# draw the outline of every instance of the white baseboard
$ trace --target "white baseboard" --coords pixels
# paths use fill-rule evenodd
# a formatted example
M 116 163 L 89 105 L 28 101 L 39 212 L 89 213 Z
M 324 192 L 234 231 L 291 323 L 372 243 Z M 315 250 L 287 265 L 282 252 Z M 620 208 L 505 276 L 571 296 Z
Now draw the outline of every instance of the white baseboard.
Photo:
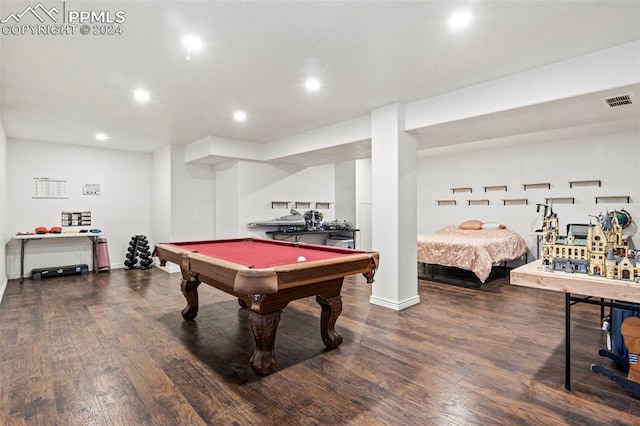
M 374 296 L 370 296 L 370 303 L 375 305 L 380 306 L 398 311 L 408 308 L 412 306 L 420 303 L 420 296 L 416 295 L 416 296 L 410 298 L 403 301 L 395 301 Z
M 15 279 L 19 279 L 20 277 L 19 272 L 17 273 L 7 274 L 7 280 Z M 29 277 L 28 276 L 25 271 L 25 278 Z

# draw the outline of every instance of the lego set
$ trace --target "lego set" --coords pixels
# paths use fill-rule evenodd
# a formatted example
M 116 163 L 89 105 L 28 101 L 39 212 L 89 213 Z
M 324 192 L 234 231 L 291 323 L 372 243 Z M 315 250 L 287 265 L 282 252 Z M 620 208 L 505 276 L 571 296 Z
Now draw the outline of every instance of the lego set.
M 563 271 L 571 273 L 580 273 L 616 279 L 640 281 L 640 251 L 629 249 L 629 237 L 623 234 L 623 226 L 620 222 L 618 212 L 604 214 L 600 213 L 597 217 L 597 224 L 589 224 L 586 228 L 586 235 L 575 235 L 572 224 L 568 228 L 566 237 L 561 236 L 559 228 L 559 222 L 557 214 L 551 209 L 549 214 L 545 215 L 543 222 L 542 237 L 543 242 L 540 255 L 543 265 L 547 266 L 556 271 Z M 627 213 L 627 219 L 626 225 L 630 224 L 630 217 Z

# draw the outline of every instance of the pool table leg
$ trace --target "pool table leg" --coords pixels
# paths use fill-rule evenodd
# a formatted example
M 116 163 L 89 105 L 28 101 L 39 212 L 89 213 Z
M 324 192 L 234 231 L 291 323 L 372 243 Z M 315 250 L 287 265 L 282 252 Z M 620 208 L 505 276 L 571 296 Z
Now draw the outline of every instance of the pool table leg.
M 274 349 L 274 345 L 276 332 L 280 319 L 281 311 L 272 312 L 270 313 L 260 314 L 250 310 L 249 315 L 250 325 L 254 336 L 256 347 L 254 352 L 250 360 L 251 365 L 255 372 L 264 376 L 270 374 L 276 367 L 276 363 Z
M 342 303 L 341 296 L 325 297 L 321 295 L 317 295 L 316 300 L 321 306 L 321 334 L 324 344 L 329 348 L 337 348 L 342 342 L 342 337 L 334 328 L 336 322 L 342 310 Z
M 181 285 L 181 290 L 187 302 L 187 306 L 182 310 L 182 315 L 185 320 L 193 320 L 197 316 L 199 303 L 197 289 L 200 284 L 200 280 L 193 280 L 189 281 L 182 278 Z

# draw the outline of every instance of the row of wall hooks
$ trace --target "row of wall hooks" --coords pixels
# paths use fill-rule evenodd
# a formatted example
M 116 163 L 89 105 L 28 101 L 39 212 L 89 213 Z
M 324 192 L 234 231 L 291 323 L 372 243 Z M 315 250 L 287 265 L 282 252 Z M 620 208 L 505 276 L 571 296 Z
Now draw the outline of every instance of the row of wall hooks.
M 596 204 L 603 203 L 631 203 L 631 197 L 628 195 L 596 195 L 594 198 Z M 567 182 L 570 189 L 581 187 L 602 187 L 602 180 L 598 179 L 589 179 L 585 180 L 571 180 Z M 545 198 L 545 204 L 575 204 L 576 200 L 573 196 L 550 196 Z M 551 190 L 551 182 L 522 183 L 522 190 L 541 189 Z M 506 198 L 500 200 L 503 205 L 528 205 L 530 201 L 526 198 Z M 481 187 L 483 192 L 501 191 L 505 192 L 509 191 L 507 185 L 489 185 Z M 490 205 L 490 199 L 467 199 L 465 204 L 470 206 L 473 205 Z M 437 206 L 457 206 L 458 200 L 454 199 L 441 199 L 436 200 Z M 450 189 L 453 194 L 460 193 L 473 193 L 473 187 L 452 187 Z
M 629 204 L 631 201 L 631 197 L 627 195 L 621 195 L 619 196 L 595 196 L 594 199 L 596 204 L 603 203 L 620 203 L 620 202 Z M 545 197 L 545 204 L 575 204 L 575 197 Z M 528 205 L 530 201 L 526 198 L 512 198 L 508 199 L 501 199 L 502 205 Z M 475 205 L 490 205 L 490 199 L 466 199 L 466 204 L 470 206 Z M 436 200 L 437 206 L 456 206 L 458 201 L 453 199 L 442 199 Z
M 320 202 L 298 201 L 271 201 L 271 209 L 287 209 L 291 208 L 300 209 L 310 209 L 314 208 L 319 209 L 329 209 L 331 204 L 334 202 Z
M 591 179 L 589 180 L 574 180 L 568 181 L 569 188 L 588 186 L 595 186 L 602 187 L 602 181 L 598 179 Z M 526 191 L 528 189 L 544 189 L 551 190 L 551 182 L 538 182 L 536 183 L 526 183 L 522 184 L 522 189 Z M 481 187 L 483 192 L 496 191 L 503 191 L 507 193 L 508 189 L 507 185 L 488 185 Z M 473 187 L 454 187 L 449 189 L 455 194 L 456 193 L 464 192 L 473 193 Z

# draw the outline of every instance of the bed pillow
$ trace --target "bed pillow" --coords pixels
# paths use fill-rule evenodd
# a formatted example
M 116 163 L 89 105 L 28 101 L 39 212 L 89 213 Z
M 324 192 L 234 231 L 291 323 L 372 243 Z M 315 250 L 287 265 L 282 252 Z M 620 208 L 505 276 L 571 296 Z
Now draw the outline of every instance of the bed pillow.
M 482 224 L 482 229 L 506 229 L 506 227 L 505 225 L 494 222 L 488 222 Z
M 473 230 L 479 230 L 482 228 L 483 222 L 476 220 L 467 220 L 460 224 L 459 227 L 460 229 Z

